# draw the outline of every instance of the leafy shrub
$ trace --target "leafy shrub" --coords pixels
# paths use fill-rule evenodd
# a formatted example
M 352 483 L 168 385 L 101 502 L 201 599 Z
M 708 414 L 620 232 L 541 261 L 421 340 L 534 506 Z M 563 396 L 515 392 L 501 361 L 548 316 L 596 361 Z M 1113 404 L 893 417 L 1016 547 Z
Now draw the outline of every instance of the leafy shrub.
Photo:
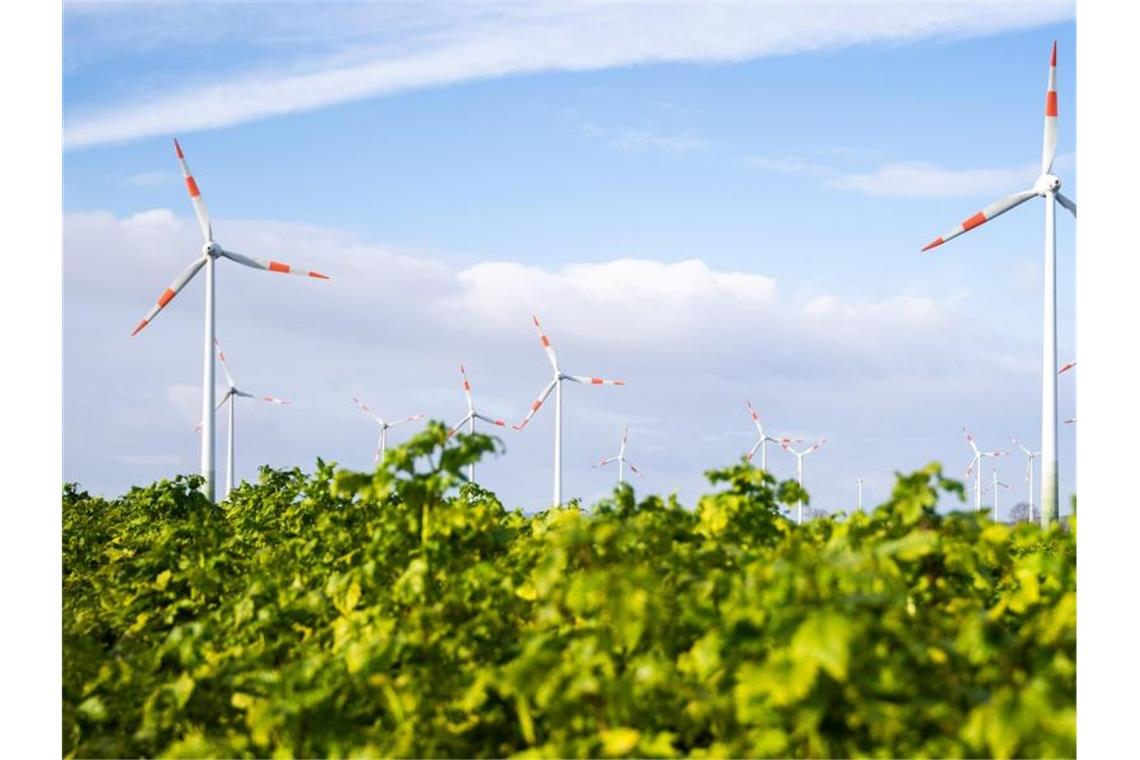
M 688 511 L 673 498 L 638 498 L 626 485 L 585 515 L 575 506 L 524 516 L 461 476 L 466 464 L 497 448 L 493 439 L 477 434 L 448 440 L 444 427 L 433 423 L 370 473 L 344 472 L 319 460 L 313 475 L 262 468 L 258 484 L 242 484 L 223 505 L 211 505 L 197 492 L 198 477 L 178 477 L 106 501 L 66 484 L 63 496 L 64 745 L 68 756 L 507 756 L 997 756 L 1073 756 L 1075 752 L 1075 531 L 992 524 L 973 513 L 937 514 L 938 492 L 962 493 L 961 485 L 943 478 L 937 464 L 899 478 L 890 499 L 873 511 L 795 525 L 779 515 L 802 491 L 744 463 L 707 474 L 717 490 Z

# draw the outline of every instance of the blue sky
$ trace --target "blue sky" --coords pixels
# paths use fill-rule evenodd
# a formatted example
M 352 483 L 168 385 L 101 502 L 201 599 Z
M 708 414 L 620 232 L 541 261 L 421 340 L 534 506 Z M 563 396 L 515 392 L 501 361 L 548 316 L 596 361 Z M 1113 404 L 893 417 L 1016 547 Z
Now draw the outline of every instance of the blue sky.
M 1030 186 L 1037 172 L 1049 45 L 1059 40 L 1060 143 L 1057 170 L 1076 201 L 1074 24 L 1072 4 L 800 5 L 572 5 L 64 5 L 64 477 L 106 493 L 196 467 L 202 284 L 192 283 L 139 337 L 129 331 L 201 245 L 169 139 L 178 133 L 225 247 L 329 273 L 330 282 L 305 281 L 219 265 L 219 333 L 240 385 L 295 401 L 291 407 L 239 406 L 238 476 L 252 478 L 256 463 L 309 467 L 318 454 L 351 467 L 369 466 L 374 433 L 350 399 L 359 394 L 384 415 L 463 416 L 457 364 L 467 364 L 480 407 L 517 422 L 549 373 L 528 318 L 536 310 L 569 372 L 624 377 L 627 388 L 567 388 L 565 492 L 593 500 L 613 475 L 589 465 L 615 452 L 622 424 L 631 425 L 629 458 L 647 473 L 639 487 L 691 499 L 703 490 L 701 471 L 733 462 L 754 440 L 742 402 L 749 397 L 774 432 L 830 441 L 804 464 L 816 507 L 849 507 L 860 475 L 870 503 L 884 498 L 894 473 L 937 459 L 959 478 L 969 457 L 958 427 L 968 425 L 987 449 L 1039 438 L 1042 211 L 1036 200 L 930 254 L 918 248 L 995 198 Z M 523 434 L 503 433 L 508 452 L 479 473 L 512 506 L 537 509 L 549 498 L 551 410 L 545 408 Z M 1060 359 L 1074 356 L 1074 222 L 1058 214 Z M 1061 426 L 1062 500 L 1074 490 L 1072 429 Z M 1002 461 L 1001 476 L 1023 495 L 1023 460 Z M 781 478 L 794 474 L 794 458 L 770 449 L 769 467 Z M 1060 382 L 1061 417 L 1074 414 L 1074 376 Z

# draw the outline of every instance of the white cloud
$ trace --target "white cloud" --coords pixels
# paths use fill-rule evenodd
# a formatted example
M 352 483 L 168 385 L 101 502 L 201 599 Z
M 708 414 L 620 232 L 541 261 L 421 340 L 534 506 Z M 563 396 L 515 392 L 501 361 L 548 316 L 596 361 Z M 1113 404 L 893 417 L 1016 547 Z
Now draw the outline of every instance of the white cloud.
M 212 81 L 180 86 L 167 82 L 154 92 L 136 94 L 133 99 L 66 115 L 64 146 L 76 148 L 155 135 L 223 127 L 272 116 L 299 112 L 408 90 L 504 76 L 556 70 L 577 71 L 669 61 L 729 62 L 764 56 L 879 42 L 897 43 L 938 36 L 987 34 L 1072 19 L 1073 4 L 1044 2 L 938 3 L 834 3 L 670 3 L 666 4 L 574 3 L 386 6 L 377 4 L 355 8 L 347 18 L 340 13 L 329 16 L 344 22 L 343 30 L 329 32 L 329 22 L 318 18 L 313 25 L 327 45 L 320 55 L 251 71 L 232 71 Z M 183 38 L 221 45 L 216 11 L 202 11 L 211 31 L 199 38 L 193 34 L 193 21 L 177 26 Z M 251 36 L 245 46 L 255 48 L 260 37 L 281 32 L 276 21 L 261 27 L 247 10 L 239 19 Z M 391 35 L 364 47 L 359 30 L 373 28 L 381 21 Z M 155 9 L 140 10 L 153 21 Z

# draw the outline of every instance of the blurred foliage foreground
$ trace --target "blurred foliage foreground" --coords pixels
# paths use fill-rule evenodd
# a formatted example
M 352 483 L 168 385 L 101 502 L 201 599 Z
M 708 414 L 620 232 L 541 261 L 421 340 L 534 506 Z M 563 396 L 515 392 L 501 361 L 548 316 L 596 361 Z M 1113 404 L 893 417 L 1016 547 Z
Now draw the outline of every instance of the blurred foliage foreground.
M 63 743 L 68 756 L 275 757 L 304 756 L 814 757 L 843 756 L 1027 757 L 1075 755 L 1075 531 L 995 524 L 972 512 L 939 515 L 934 508 L 940 491 L 962 492 L 936 465 L 898 478 L 891 499 L 871 512 L 815 520 L 799 528 L 780 515 L 801 490 L 744 463 L 707 474 L 717 492 L 702 497 L 693 511 L 655 496 L 637 502 L 628 486 L 583 514 L 576 506 L 525 516 L 461 477 L 464 466 L 499 446 L 485 435 L 448 437 L 435 422 L 404 446 L 390 450 L 375 473 L 345 472 L 319 461 L 314 475 L 262 468 L 259 484 L 242 484 L 225 504 L 211 505 L 197 492 L 197 475 L 135 489 L 111 502 L 65 485 L 63 496 Z

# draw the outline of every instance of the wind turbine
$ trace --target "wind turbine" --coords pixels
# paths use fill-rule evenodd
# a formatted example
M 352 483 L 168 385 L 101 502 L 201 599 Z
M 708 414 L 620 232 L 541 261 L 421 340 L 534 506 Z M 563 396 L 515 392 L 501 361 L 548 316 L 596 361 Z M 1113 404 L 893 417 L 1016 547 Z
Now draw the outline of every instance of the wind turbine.
M 449 437 L 454 435 L 464 424 L 468 424 L 468 433 L 473 433 L 475 420 L 478 419 L 488 423 L 502 427 L 507 423 L 501 419 L 494 419 L 477 412 L 472 403 L 471 387 L 462 363 L 460 367 L 463 380 L 463 387 L 468 407 L 468 413 L 450 430 Z M 470 463 L 468 469 L 468 480 L 474 483 L 474 463 Z
M 975 485 L 976 511 L 981 511 L 981 494 L 982 496 L 980 476 L 981 468 L 980 459 L 990 457 L 994 458 L 1003 456 L 1007 453 L 996 449 L 989 452 L 980 451 L 977 446 L 974 438 L 964 426 L 962 429 L 967 442 L 970 446 L 974 454 L 964 476 L 967 480 L 971 474 L 975 474 Z M 973 471 L 976 464 L 977 466 L 977 472 Z
M 1040 455 L 1040 451 L 1035 452 L 1031 451 L 1016 439 L 1011 437 L 1012 443 L 1023 451 L 1027 458 L 1026 482 L 1028 486 L 1029 494 L 1029 521 L 1033 521 L 1034 517 L 1034 491 L 1033 484 L 1034 460 Z
M 228 402 L 227 465 L 224 498 L 228 498 L 233 486 L 235 467 L 235 399 L 239 397 L 246 398 L 260 398 L 255 395 L 241 390 L 237 388 L 229 369 L 219 342 L 215 339 L 218 350 L 217 354 L 222 366 L 228 387 L 227 391 L 214 408 L 215 412 Z M 260 396 L 261 400 L 280 405 L 288 405 L 290 401 L 270 396 Z M 195 430 L 199 430 L 204 426 L 200 422 Z
M 381 462 L 386 450 L 386 442 L 388 429 L 395 426 L 420 419 L 425 416 L 422 413 L 391 422 L 387 422 L 375 414 L 363 401 L 358 398 L 354 397 L 353 400 L 360 409 L 374 419 L 380 427 L 379 437 L 376 451 L 374 457 L 374 463 Z
M 808 448 L 801 451 L 797 451 L 791 447 L 792 440 L 788 439 L 784 439 L 780 442 L 783 448 L 796 456 L 797 462 L 797 478 L 800 486 L 803 487 L 803 474 L 802 465 L 803 457 L 819 450 L 827 443 L 828 439 L 824 438 L 815 442 Z M 802 524 L 802 511 L 803 503 L 801 498 L 798 503 L 797 524 Z
M 624 465 L 628 464 L 632 472 L 643 478 L 645 476 L 625 457 L 628 435 L 628 426 L 623 428 L 619 451 L 617 456 L 602 459 L 599 463 L 593 466 L 595 468 L 601 467 L 611 462 L 618 461 L 618 481 L 619 485 L 624 482 L 623 477 L 624 473 L 623 469 Z
M 993 515 L 992 519 L 996 522 L 998 518 L 998 487 L 1009 489 L 1009 485 L 997 480 L 996 465 L 992 469 L 993 482 L 991 486 L 985 489 L 984 493 L 993 492 L 994 501 L 993 510 Z
M 749 452 L 745 455 L 745 459 L 750 462 L 758 449 L 761 451 L 761 469 L 767 471 L 766 460 L 766 442 L 771 441 L 771 442 L 781 444 L 786 441 L 793 442 L 798 442 L 800 441 L 787 438 L 773 438 L 765 433 L 759 416 L 748 400 L 746 400 L 746 406 L 758 433 L 758 439 Z
M 1060 192 L 1061 180 L 1052 172 L 1057 142 L 1056 41 L 1053 43 L 1046 95 L 1041 171 L 1032 188 L 1001 198 L 967 219 L 955 228 L 925 246 L 923 251 L 936 247 L 984 223 L 1032 198 L 1040 196 L 1045 199 L 1043 349 L 1042 404 L 1042 424 L 1041 520 L 1043 528 L 1058 518 L 1057 413 L 1057 390 L 1055 373 L 1048 371 L 1056 365 L 1056 273 L 1055 200 L 1076 217 L 1076 204 Z
M 542 390 L 521 423 L 513 427 L 520 432 L 540 408 L 553 389 L 556 396 L 554 443 L 554 477 L 553 494 L 555 507 L 562 504 L 562 461 L 561 450 L 562 428 L 562 381 L 593 385 L 625 385 L 624 381 L 607 379 L 598 377 L 576 376 L 566 374 L 560 370 L 555 353 L 548 338 L 542 331 L 540 323 L 536 316 L 531 315 L 544 350 L 547 355 L 553 370 L 553 378 Z
M 176 154 L 204 240 L 201 256 L 190 264 L 170 285 L 132 332 L 132 337 L 144 329 L 157 315 L 193 278 L 204 267 L 206 271 L 205 319 L 202 417 L 203 429 L 200 468 L 204 479 L 203 492 L 210 501 L 214 501 L 215 461 L 214 411 L 215 405 L 215 369 L 214 360 L 215 326 L 214 292 L 215 288 L 215 262 L 218 257 L 223 257 L 242 265 L 257 269 L 322 279 L 330 278 L 317 272 L 294 269 L 289 265 L 275 261 L 263 262 L 223 248 L 214 240 L 208 212 L 195 180 L 191 174 L 179 143 L 174 139 Z

